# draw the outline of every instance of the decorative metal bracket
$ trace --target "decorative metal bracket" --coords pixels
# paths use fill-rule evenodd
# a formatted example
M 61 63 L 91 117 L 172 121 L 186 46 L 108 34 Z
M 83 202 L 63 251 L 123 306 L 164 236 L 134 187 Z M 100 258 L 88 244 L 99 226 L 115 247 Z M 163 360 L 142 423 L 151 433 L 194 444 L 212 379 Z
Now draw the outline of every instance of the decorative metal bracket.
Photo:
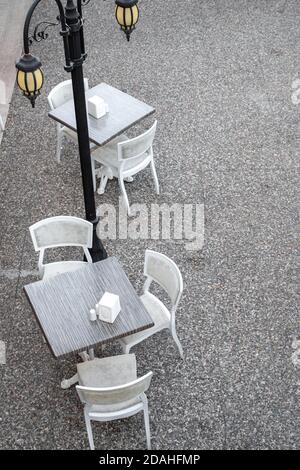
M 35 26 L 32 35 L 29 35 L 30 22 L 35 9 L 42 0 L 34 0 L 33 3 L 28 11 L 25 21 L 23 33 L 24 53 L 29 55 L 29 49 L 33 42 L 40 42 L 47 39 L 49 35 L 47 31 L 50 27 L 58 26 L 61 23 L 61 31 L 60 33 L 63 38 L 65 54 L 66 65 L 65 69 L 68 71 L 72 71 L 72 65 L 70 59 L 69 46 L 68 42 L 69 28 L 66 22 L 64 8 L 61 0 L 55 0 L 56 3 L 59 10 L 59 14 L 56 18 L 57 22 L 42 21 Z M 84 20 L 82 13 L 82 7 L 88 5 L 91 0 L 77 0 L 77 7 L 80 17 L 81 40 L 82 54 L 82 60 L 85 60 L 86 57 L 82 27 Z
M 46 32 L 48 28 L 52 27 L 57 26 L 59 25 L 61 21 L 59 15 L 57 18 L 57 23 L 44 21 L 37 24 L 35 27 L 32 35 L 28 37 L 29 42 L 30 46 L 34 42 L 32 41 L 39 42 L 48 38 L 49 34 Z

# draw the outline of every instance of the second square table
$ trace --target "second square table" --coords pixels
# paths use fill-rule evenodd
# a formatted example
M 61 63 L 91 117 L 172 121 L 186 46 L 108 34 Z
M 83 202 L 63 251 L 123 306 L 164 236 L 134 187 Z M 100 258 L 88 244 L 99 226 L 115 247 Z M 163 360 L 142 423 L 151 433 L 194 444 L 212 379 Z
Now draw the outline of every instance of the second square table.
M 103 146 L 110 141 L 144 118 L 154 113 L 155 109 L 143 102 L 105 83 L 102 83 L 86 91 L 86 98 L 97 96 L 101 97 L 108 104 L 109 112 L 101 118 L 97 119 L 88 114 L 88 119 L 89 135 L 90 141 L 99 146 Z M 63 125 L 77 131 L 74 105 L 74 101 L 71 100 L 66 103 L 49 112 L 49 117 Z

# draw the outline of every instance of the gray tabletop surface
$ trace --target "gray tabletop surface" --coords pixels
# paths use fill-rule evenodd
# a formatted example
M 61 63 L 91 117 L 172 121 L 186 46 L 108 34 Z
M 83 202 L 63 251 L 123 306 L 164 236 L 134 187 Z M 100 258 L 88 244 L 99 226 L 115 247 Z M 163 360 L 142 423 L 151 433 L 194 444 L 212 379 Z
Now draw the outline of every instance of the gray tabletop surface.
M 114 138 L 121 134 L 144 118 L 155 112 L 154 108 L 135 98 L 105 83 L 102 83 L 86 91 L 86 98 L 97 96 L 102 97 L 109 107 L 109 112 L 101 118 L 97 119 L 88 114 L 89 137 L 91 141 L 99 146 L 104 145 Z M 74 105 L 74 101 L 71 100 L 49 112 L 49 116 L 53 119 L 77 132 Z
M 79 270 L 58 275 L 46 281 L 39 281 L 26 285 L 24 289 L 54 357 L 58 357 L 72 352 L 76 352 L 144 330 L 153 326 L 153 322 L 116 257 L 111 257 L 93 264 L 88 263 Z M 105 291 L 119 295 L 120 299 L 121 311 L 113 324 L 106 323 L 98 319 L 95 323 L 89 320 L 89 311 L 100 299 Z

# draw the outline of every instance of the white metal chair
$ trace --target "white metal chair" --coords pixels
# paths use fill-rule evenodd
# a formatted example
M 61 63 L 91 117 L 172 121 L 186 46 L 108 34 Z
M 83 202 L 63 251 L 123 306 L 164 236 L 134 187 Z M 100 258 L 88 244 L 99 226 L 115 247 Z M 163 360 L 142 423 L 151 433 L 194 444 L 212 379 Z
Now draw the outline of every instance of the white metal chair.
M 178 348 L 181 357 L 183 360 L 183 350 L 176 332 L 175 315 L 183 290 L 183 283 L 182 276 L 178 267 L 172 260 L 165 255 L 151 250 L 146 250 L 144 268 L 144 273 L 146 280 L 144 285 L 143 294 L 140 298 L 145 307 L 153 320 L 154 326 L 145 330 L 123 338 L 119 340 L 124 352 L 129 353 L 131 348 L 154 334 L 164 329 L 169 329 Z M 172 305 L 170 312 L 167 308 L 160 300 L 148 291 L 153 280 L 160 285 L 170 297 Z
M 84 414 L 88 437 L 91 450 L 95 450 L 91 422 L 91 421 L 97 421 L 103 422 L 130 417 L 143 410 L 146 433 L 147 443 L 147 448 L 151 450 L 151 443 L 149 419 L 148 406 L 148 401 L 145 393 L 149 388 L 152 376 L 152 371 L 140 378 L 137 378 L 137 374 L 136 359 L 134 354 L 102 358 L 82 363 L 77 365 L 79 384 L 76 388 L 80 398 L 84 405 Z
M 92 248 L 93 232 L 93 224 L 85 220 L 76 217 L 68 216 L 57 216 L 45 219 L 36 223 L 29 227 L 30 232 L 35 251 L 39 252 L 39 257 L 38 266 L 40 275 L 43 280 L 48 279 L 56 275 L 64 272 L 76 270 L 85 265 L 85 261 L 65 261 L 43 264 L 44 254 L 46 249 L 50 248 L 72 246 L 82 247 L 87 261 L 93 263 L 88 248 Z
M 141 135 L 130 140 L 125 134 L 118 137 L 104 147 L 99 148 L 93 152 L 92 157 L 93 174 L 95 179 L 95 161 L 104 166 L 101 169 L 101 179 L 97 194 L 103 194 L 108 180 L 114 177 L 118 178 L 120 188 L 126 204 L 128 215 L 130 215 L 130 208 L 128 199 L 123 180 L 127 181 L 150 164 L 155 186 L 156 193 L 159 194 L 159 185 L 154 162 L 152 146 L 156 130 L 157 122 L 156 120 L 151 128 Z
M 55 109 L 73 98 L 72 80 L 67 80 L 60 83 L 52 89 L 48 96 L 48 102 L 51 110 Z M 62 148 L 62 144 L 63 136 L 76 142 L 78 142 L 77 133 L 71 129 L 57 122 L 57 148 L 56 153 L 57 161 L 60 162 L 61 152 Z M 87 78 L 85 78 L 84 83 L 85 91 L 88 91 L 89 87 Z M 91 150 L 97 149 L 97 145 L 91 143 L 90 146 Z M 96 187 L 93 189 L 96 190 Z

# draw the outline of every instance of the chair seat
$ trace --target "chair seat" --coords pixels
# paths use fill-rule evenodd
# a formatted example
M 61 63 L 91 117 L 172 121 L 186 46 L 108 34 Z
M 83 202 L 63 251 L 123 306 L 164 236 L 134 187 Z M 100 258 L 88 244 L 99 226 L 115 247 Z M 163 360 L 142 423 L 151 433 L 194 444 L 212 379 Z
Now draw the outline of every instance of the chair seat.
M 134 354 L 125 354 L 121 355 L 103 358 L 97 358 L 93 360 L 77 364 L 77 368 L 79 383 L 80 385 L 93 388 L 109 388 L 124 385 L 137 379 L 137 372 L 136 359 Z M 136 397 L 133 399 L 118 403 L 106 405 L 93 405 L 89 407 L 89 414 L 96 413 L 106 413 L 118 411 L 138 404 L 142 401 Z
M 78 376 L 80 385 L 88 387 L 102 388 L 119 386 L 130 382 L 136 380 L 137 376 L 136 359 L 134 354 L 126 354 L 103 358 L 98 358 L 78 364 L 77 365 Z
M 118 143 L 128 140 L 127 134 L 122 134 L 112 141 L 103 147 L 98 148 L 97 150 L 93 152 L 93 159 L 105 166 L 109 167 L 113 170 L 114 176 L 117 176 L 117 170 L 120 165 L 118 158 Z M 145 157 L 145 153 L 138 158 L 135 158 L 131 161 L 126 162 L 126 166 L 123 172 L 125 172 L 133 168 L 138 167 L 139 163 L 145 162 L 146 166 Z M 149 155 L 149 162 L 151 159 Z
M 112 165 L 117 166 L 118 162 L 118 151 L 117 153 L 118 146 L 117 148 L 118 143 L 128 140 L 128 138 L 126 134 L 121 134 L 121 135 L 117 137 L 104 146 L 103 147 L 99 147 L 93 154 L 93 158 L 100 163 L 107 164 L 108 166 Z
M 85 266 L 86 266 L 86 262 L 82 261 L 64 261 L 60 262 L 56 262 L 47 264 L 44 265 L 44 271 L 43 280 L 46 280 L 51 278 L 57 275 L 62 273 L 71 271 L 75 271 Z
M 143 331 L 124 337 L 119 341 L 126 344 L 137 343 L 159 331 L 166 328 L 169 328 L 171 316 L 169 311 L 163 303 L 155 296 L 149 292 L 145 292 L 140 298 L 143 304 L 150 315 L 154 324 L 154 326 Z

